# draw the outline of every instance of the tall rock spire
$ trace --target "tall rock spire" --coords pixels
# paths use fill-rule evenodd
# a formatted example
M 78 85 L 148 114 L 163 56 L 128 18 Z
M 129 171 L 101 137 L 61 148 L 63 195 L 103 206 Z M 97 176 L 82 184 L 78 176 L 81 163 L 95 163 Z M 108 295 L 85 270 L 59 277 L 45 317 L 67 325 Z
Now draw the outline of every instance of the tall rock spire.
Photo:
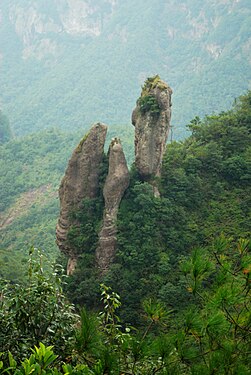
M 151 182 L 154 187 L 156 195 L 158 195 L 157 188 L 154 183 L 154 178 L 160 175 L 161 164 L 170 127 L 171 111 L 171 98 L 172 90 L 158 75 L 147 79 L 142 89 L 142 93 L 132 114 L 132 123 L 135 127 L 135 165 L 142 180 Z
M 99 190 L 99 180 L 100 166 L 103 157 L 105 140 L 107 131 L 107 126 L 98 122 L 97 124 L 93 125 L 89 132 L 81 141 L 73 152 L 59 189 L 60 207 L 60 215 L 56 229 L 56 234 L 57 244 L 61 251 L 69 257 L 67 273 L 69 274 L 73 272 L 76 266 L 77 256 L 76 252 L 69 242 L 67 238 L 70 226 L 79 224 L 70 220 L 70 216 L 73 211 L 79 209 L 82 201 L 85 198 L 96 198 Z
M 106 272 L 115 255 L 117 242 L 116 239 L 116 224 L 118 209 L 122 198 L 129 185 L 129 180 L 130 180 L 128 168 L 121 143 L 119 139 L 114 138 L 110 145 L 108 154 L 109 156 L 109 168 L 104 187 L 103 192 L 105 204 L 103 219 L 103 224 L 99 236 L 99 243 L 96 252 L 96 257 L 98 266 L 101 272 L 102 273 Z

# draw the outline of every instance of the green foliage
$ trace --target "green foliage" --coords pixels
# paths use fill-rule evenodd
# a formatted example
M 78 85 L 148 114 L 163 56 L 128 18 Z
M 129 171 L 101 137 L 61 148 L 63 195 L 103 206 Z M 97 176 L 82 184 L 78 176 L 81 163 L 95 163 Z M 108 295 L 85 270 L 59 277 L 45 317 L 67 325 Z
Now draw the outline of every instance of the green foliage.
M 241 239 L 235 244 L 231 240 L 221 236 L 214 241 L 212 248 L 204 249 L 205 256 L 201 251 L 195 252 L 192 258 L 182 266 L 187 279 L 188 290 L 193 293 L 196 301 L 197 312 L 187 311 L 185 328 L 186 337 L 183 341 L 184 347 L 197 345 L 199 356 L 204 357 L 204 364 L 194 362 L 192 366 L 196 371 L 202 371 L 209 374 L 216 367 L 219 374 L 226 374 L 230 369 L 232 373 L 239 373 L 248 374 L 250 359 L 250 344 L 249 340 L 251 331 L 250 308 L 250 270 L 251 258 L 249 241 Z
M 153 115 L 157 115 L 160 113 L 160 109 L 157 101 L 154 95 L 143 95 L 145 96 L 141 96 L 138 100 L 137 103 L 140 107 L 140 110 L 142 114 L 146 114 L 144 113 L 149 112 Z
M 162 90 L 166 89 L 167 85 L 162 81 L 161 81 L 159 76 L 157 74 L 156 76 L 147 78 L 142 88 L 142 92 L 141 95 L 137 101 L 138 106 L 139 105 L 141 113 L 144 114 L 147 112 L 151 112 L 149 113 L 154 116 L 154 115 L 158 116 L 160 112 L 160 108 L 158 102 L 156 98 L 153 94 L 153 89 L 157 87 Z
M 105 283 L 109 285 L 120 294 L 123 305 L 120 313 L 122 320 L 136 325 L 144 323 L 137 312 L 141 309 L 142 301 L 148 298 L 161 299 L 167 305 L 177 309 L 177 295 L 180 305 L 185 302 L 186 298 L 181 287 L 182 282 L 174 270 L 172 277 L 169 270 L 177 268 L 182 253 L 186 248 L 190 240 L 188 231 L 187 222 L 182 209 L 177 208 L 167 199 L 154 198 L 152 186 L 147 183 L 135 182 L 132 177 L 131 184 L 120 206 L 117 225 L 118 231 L 118 250 L 113 264 L 104 279 Z M 172 286 L 175 291 L 168 293 Z M 179 255 L 173 255 L 179 252 Z M 173 297 L 176 292 L 176 298 Z
M 79 361 L 84 358 L 84 353 L 89 353 L 89 355 L 94 355 L 100 352 L 101 343 L 99 329 L 99 321 L 95 315 L 88 313 L 86 309 L 82 308 L 80 312 L 80 321 L 78 327 L 75 331 L 74 357 L 77 357 Z
M 102 300 L 104 306 L 104 310 L 100 315 L 100 317 L 103 323 L 105 332 L 106 332 L 108 337 L 109 337 L 109 341 L 111 344 L 115 341 L 114 340 L 119 338 L 120 334 L 120 330 L 121 326 L 117 324 L 119 323 L 119 317 L 115 314 L 116 310 L 121 306 L 120 297 L 119 295 L 114 292 L 111 291 L 111 288 L 103 284 L 101 284 L 101 302 Z
M 62 365 L 63 372 L 59 371 L 55 366 L 55 362 L 58 356 L 53 353 L 52 346 L 46 346 L 39 342 L 39 347 L 35 346 L 35 349 L 31 349 L 33 354 L 31 354 L 29 358 L 25 358 L 21 363 L 19 367 L 17 363 L 14 359 L 11 353 L 9 351 L 9 367 L 4 368 L 3 362 L 0 362 L 0 368 L 1 374 L 16 375 L 58 375 L 63 374 L 67 375 L 72 374 L 76 375 L 85 374 L 87 375 L 94 374 L 86 365 L 78 365 L 74 367 L 66 364 Z
M 88 199 L 84 199 L 79 210 L 75 211 L 71 213 L 71 218 L 72 222 L 77 221 L 78 225 L 72 225 L 68 233 L 68 240 L 73 248 L 80 254 L 84 252 L 85 253 L 94 253 L 97 243 L 101 220 L 103 212 L 103 202 L 101 196 L 100 198 Z
M 96 266 L 96 260 L 94 254 L 82 254 L 78 259 L 77 267 L 72 276 L 68 279 L 64 289 L 66 293 L 69 298 L 75 305 L 84 306 L 92 309 L 99 307 L 99 283 L 101 282 L 99 273 L 95 266 Z
M 196 249 L 193 253 L 191 258 L 190 261 L 184 264 L 182 269 L 185 274 L 190 273 L 192 278 L 189 288 L 189 292 L 196 293 L 205 278 L 209 273 L 211 269 L 211 265 L 210 261 L 205 258 L 205 256 L 201 250 L 202 249 Z
M 208 117 L 203 120 L 196 118 L 190 122 L 189 128 L 193 133 L 187 140 L 181 143 L 174 142 L 168 146 L 163 162 L 161 187 L 163 195 L 185 209 L 186 215 L 190 217 L 190 224 L 198 241 L 206 241 L 223 232 L 227 235 L 242 236 L 249 236 L 250 232 L 249 224 L 250 188 L 250 116 L 251 112 L 250 101 L 251 92 L 249 92 L 244 96 L 239 98 L 232 110 Z
M 0 324 L 0 334 L 1 348 L 6 352 L 11 351 L 17 358 L 21 358 L 28 353 L 29 346 L 38 345 L 41 340 L 47 345 L 53 344 L 59 354 L 67 353 L 71 345 L 72 330 L 76 319 L 72 305 L 68 303 L 62 291 L 62 283 L 60 273 L 60 269 L 51 269 L 50 274 L 44 273 L 43 268 L 43 257 L 41 253 L 36 254 L 36 250 L 31 247 L 27 280 L 24 284 L 15 284 L 2 280 Z
M 102 312 L 97 316 L 82 310 L 78 322 L 73 328 L 69 337 L 72 344 L 70 352 L 61 348 L 45 345 L 40 342 L 32 350 L 32 354 L 25 353 L 25 358 L 20 360 L 20 353 L 2 352 L 0 364 L 0 374 L 19 375 L 50 375 L 73 374 L 100 375 L 107 374 L 116 375 L 125 374 L 144 375 L 157 373 L 161 375 L 172 374 L 229 374 L 249 374 L 250 357 L 251 309 L 250 287 L 251 263 L 251 243 L 243 238 L 234 243 L 231 238 L 221 236 L 206 248 L 197 249 L 190 258 L 182 262 L 181 266 L 187 282 L 186 287 L 192 295 L 193 304 L 187 304 L 186 308 L 178 313 L 167 311 L 162 303 L 149 299 L 145 300 L 143 307 L 147 322 L 141 332 L 132 327 L 123 327 L 116 312 L 121 306 L 120 297 L 107 286 L 101 283 L 101 298 L 103 305 Z M 33 320 L 40 311 L 32 311 Z M 8 315 L 8 322 L 13 318 Z
M 50 365 L 57 359 L 57 355 L 54 354 L 52 350 L 52 346 L 48 346 L 46 347 L 41 343 L 39 343 L 39 347 L 35 346 L 35 349 L 32 349 L 33 354 L 28 358 L 30 359 L 25 359 L 22 363 L 22 367 L 21 369 L 14 372 L 18 375 L 27 375 L 31 374 L 42 375 L 53 373 L 49 369 Z

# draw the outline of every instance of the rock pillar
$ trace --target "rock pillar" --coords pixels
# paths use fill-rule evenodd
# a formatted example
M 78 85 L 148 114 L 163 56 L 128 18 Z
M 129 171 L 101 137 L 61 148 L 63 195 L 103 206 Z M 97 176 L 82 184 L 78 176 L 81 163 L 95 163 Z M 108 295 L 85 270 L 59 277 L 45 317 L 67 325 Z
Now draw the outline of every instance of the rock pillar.
M 97 124 L 93 125 L 89 132 L 81 141 L 73 152 L 59 189 L 60 207 L 60 217 L 59 217 L 56 229 L 56 238 L 57 244 L 61 251 L 69 257 L 67 273 L 71 274 L 74 270 L 77 262 L 77 256 L 76 252 L 68 242 L 67 237 L 71 225 L 77 225 L 77 223 L 72 221 L 70 216 L 73 211 L 79 209 L 82 201 L 85 198 L 93 198 L 97 197 L 99 189 L 99 181 L 100 165 L 102 161 L 104 150 L 104 146 L 107 130 L 107 126 L 98 122 Z
M 119 139 L 116 138 L 112 140 L 109 149 L 109 168 L 104 187 L 103 192 L 105 202 L 105 206 L 103 220 L 103 224 L 99 236 L 99 243 L 96 254 L 97 263 L 101 273 L 105 273 L 113 259 L 116 251 L 116 224 L 118 209 L 122 198 L 129 185 L 129 173 L 122 146 Z

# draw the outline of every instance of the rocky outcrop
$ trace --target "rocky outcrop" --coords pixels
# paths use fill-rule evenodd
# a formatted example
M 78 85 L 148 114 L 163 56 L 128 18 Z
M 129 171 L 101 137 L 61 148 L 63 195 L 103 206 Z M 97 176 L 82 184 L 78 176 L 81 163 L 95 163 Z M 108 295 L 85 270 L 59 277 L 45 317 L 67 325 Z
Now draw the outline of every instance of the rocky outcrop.
M 153 182 L 154 177 L 159 176 L 163 156 L 170 126 L 171 112 L 171 97 L 172 91 L 170 87 L 157 76 L 147 79 L 144 86 L 140 97 L 137 102 L 137 105 L 132 114 L 132 123 L 135 127 L 135 164 L 140 176 L 142 180 Z
M 99 243 L 96 253 L 97 264 L 102 274 L 108 269 L 114 257 L 116 250 L 116 222 L 118 209 L 122 198 L 129 185 L 129 173 L 126 161 L 121 143 L 119 139 L 116 138 L 112 140 L 109 149 L 109 168 L 104 187 L 103 192 L 105 203 L 105 205 L 102 228 L 99 235 Z
M 87 198 L 91 199 L 100 198 L 100 182 L 104 178 L 102 170 L 104 147 L 107 129 L 106 125 L 98 123 L 92 127 L 90 131 L 83 139 L 74 151 L 61 184 L 59 191 L 61 209 L 56 232 L 58 245 L 61 251 L 68 256 L 68 275 L 74 272 L 79 254 L 88 250 L 80 247 L 85 247 L 81 241 L 81 236 L 84 235 L 81 228 L 82 223 L 73 218 L 72 212 L 83 209 L 83 199 Z M 132 122 L 135 127 L 135 164 L 141 179 L 148 182 L 152 185 L 155 196 L 159 194 L 155 179 L 159 175 L 170 123 L 171 113 L 171 97 L 172 91 L 168 85 L 156 76 L 147 79 L 132 115 Z M 118 211 L 121 200 L 129 184 L 130 177 L 125 157 L 121 143 L 118 138 L 114 138 L 110 145 L 108 153 L 109 165 L 103 190 L 104 203 L 103 220 L 98 237 L 98 244 L 95 250 L 96 263 L 101 274 L 105 273 L 108 269 L 115 256 L 117 244 L 117 231 L 116 224 Z M 76 250 L 68 240 L 69 229 L 73 226 L 79 234 L 81 245 Z M 96 228 L 93 234 L 97 235 Z
M 68 242 L 67 237 L 70 227 L 74 224 L 70 218 L 70 214 L 75 210 L 80 208 L 81 201 L 85 198 L 93 198 L 97 197 L 99 188 L 99 181 L 100 165 L 102 161 L 104 149 L 104 145 L 107 131 L 107 126 L 98 122 L 97 124 L 93 125 L 90 131 L 81 141 L 73 153 L 63 178 L 59 189 L 60 207 L 60 215 L 56 229 L 57 244 L 61 251 L 69 257 L 68 268 L 68 273 L 73 273 L 76 264 L 77 256 L 76 252 Z

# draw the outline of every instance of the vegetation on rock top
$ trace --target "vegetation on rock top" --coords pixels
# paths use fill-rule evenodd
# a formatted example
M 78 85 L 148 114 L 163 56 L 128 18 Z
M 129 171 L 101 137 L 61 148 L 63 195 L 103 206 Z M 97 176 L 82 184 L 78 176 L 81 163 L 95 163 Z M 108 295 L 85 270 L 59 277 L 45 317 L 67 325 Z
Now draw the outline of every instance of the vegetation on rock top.
M 153 92 L 154 88 L 159 88 L 160 90 L 164 90 L 168 88 L 168 87 L 165 82 L 161 81 L 159 75 L 155 75 L 157 76 L 147 78 L 142 89 L 141 95 L 137 101 L 137 105 L 139 105 L 140 111 L 143 115 L 144 114 L 149 111 L 152 115 L 158 115 L 160 112 L 160 108 L 156 97 Z

